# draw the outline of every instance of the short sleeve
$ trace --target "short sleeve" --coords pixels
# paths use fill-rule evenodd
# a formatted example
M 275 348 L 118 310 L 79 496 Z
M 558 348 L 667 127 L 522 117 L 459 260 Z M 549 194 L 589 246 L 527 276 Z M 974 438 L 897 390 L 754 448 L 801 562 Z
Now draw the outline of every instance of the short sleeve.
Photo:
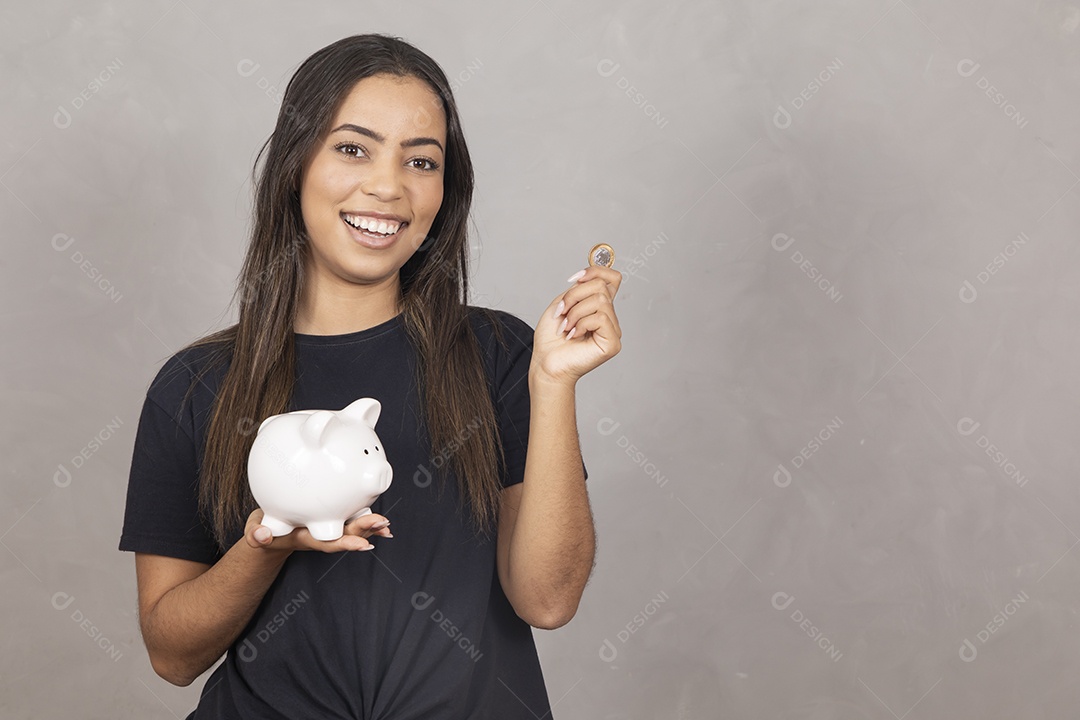
M 143 552 L 212 564 L 221 556 L 209 531 L 201 521 L 198 509 L 196 451 L 193 440 L 174 418 L 148 394 L 143 405 L 136 434 L 128 483 L 124 520 L 119 547 L 121 551 Z
M 503 488 L 521 482 L 524 478 L 530 419 L 530 402 L 528 373 L 532 357 L 534 328 L 519 318 L 504 311 L 495 311 L 502 323 L 502 333 L 506 348 L 494 340 L 497 356 L 495 375 L 495 409 L 506 460 L 502 481 Z M 588 479 L 587 469 L 582 459 L 584 478 Z

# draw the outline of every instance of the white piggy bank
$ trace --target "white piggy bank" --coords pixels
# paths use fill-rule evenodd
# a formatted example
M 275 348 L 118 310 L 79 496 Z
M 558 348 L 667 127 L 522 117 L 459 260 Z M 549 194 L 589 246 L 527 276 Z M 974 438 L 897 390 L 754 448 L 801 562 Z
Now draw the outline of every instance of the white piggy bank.
M 340 411 L 304 410 L 270 416 L 261 423 L 248 457 L 248 478 L 252 495 L 264 513 L 261 523 L 269 528 L 274 536 L 286 535 L 295 528 L 305 526 L 314 539 L 325 541 L 341 538 L 345 521 L 371 513 L 370 506 L 379 495 L 387 490 L 392 480 L 392 469 L 374 429 L 381 410 L 380 402 L 372 398 L 360 398 Z

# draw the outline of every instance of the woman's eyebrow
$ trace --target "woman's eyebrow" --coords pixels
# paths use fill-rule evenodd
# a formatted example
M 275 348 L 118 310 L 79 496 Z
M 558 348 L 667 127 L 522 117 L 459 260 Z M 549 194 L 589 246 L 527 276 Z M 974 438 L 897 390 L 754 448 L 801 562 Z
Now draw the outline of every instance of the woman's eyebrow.
M 355 132 L 370 137 L 380 143 L 384 142 L 385 138 L 384 136 L 370 129 L 350 123 L 344 123 L 330 132 L 336 132 L 345 130 Z M 400 143 L 402 148 L 406 148 L 424 145 L 435 145 L 443 152 L 442 145 L 436 139 L 428 137 L 418 137 L 405 140 Z

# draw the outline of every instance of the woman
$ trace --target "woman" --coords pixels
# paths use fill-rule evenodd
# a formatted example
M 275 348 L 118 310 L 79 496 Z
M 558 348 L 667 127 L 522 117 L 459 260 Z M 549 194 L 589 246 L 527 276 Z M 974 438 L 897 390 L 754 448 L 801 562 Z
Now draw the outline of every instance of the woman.
M 608 267 L 587 267 L 545 309 L 535 328 L 509 313 L 468 305 L 466 226 L 474 177 L 456 106 L 445 75 L 431 58 L 397 38 L 374 34 L 344 38 L 308 57 L 288 84 L 257 187 L 253 231 L 237 290 L 239 323 L 181 349 L 164 364 L 147 392 L 135 443 L 120 549 L 136 552 L 140 624 L 152 666 L 168 682 L 187 686 L 227 653 L 205 685 L 192 718 L 536 718 L 551 713 L 530 627 L 555 629 L 572 619 L 592 567 L 595 540 L 576 428 L 574 397 L 576 379 L 619 352 L 621 331 L 612 304 L 622 276 Z M 377 431 L 394 471 L 391 487 L 335 541 L 317 541 L 303 528 L 273 538 L 247 488 L 246 459 L 261 419 L 298 409 L 340 409 L 361 396 L 381 402 Z

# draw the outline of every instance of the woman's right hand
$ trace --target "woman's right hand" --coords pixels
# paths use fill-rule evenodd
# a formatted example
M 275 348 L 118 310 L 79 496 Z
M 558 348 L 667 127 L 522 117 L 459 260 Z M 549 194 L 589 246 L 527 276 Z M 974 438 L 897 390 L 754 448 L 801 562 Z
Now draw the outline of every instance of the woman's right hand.
M 313 538 L 307 528 L 300 527 L 285 535 L 273 537 L 269 528 L 260 524 L 264 514 L 261 508 L 256 508 L 248 517 L 245 530 L 245 539 L 250 547 L 278 551 L 290 552 L 296 550 L 317 550 L 329 553 L 351 550 L 369 550 L 376 547 L 366 539 L 375 534 L 385 537 L 393 537 L 388 527 L 374 527 L 382 522 L 390 523 L 384 516 L 374 513 L 366 514 L 345 524 L 343 537 L 332 541 L 320 541 Z

